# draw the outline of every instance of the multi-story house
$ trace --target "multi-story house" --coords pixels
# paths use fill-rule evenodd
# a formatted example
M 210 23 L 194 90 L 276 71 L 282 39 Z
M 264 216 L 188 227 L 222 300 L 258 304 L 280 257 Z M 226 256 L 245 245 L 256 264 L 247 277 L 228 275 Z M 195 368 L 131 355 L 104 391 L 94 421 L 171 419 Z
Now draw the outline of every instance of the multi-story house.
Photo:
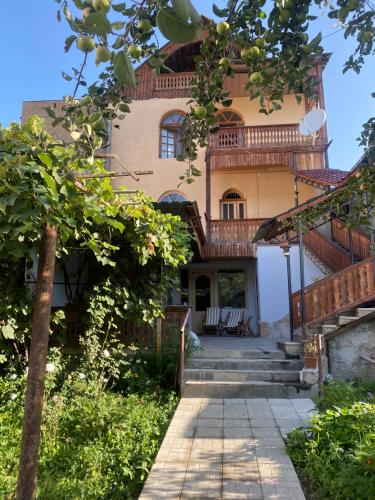
M 165 72 L 157 76 L 145 61 L 137 70 L 137 87 L 128 91 L 132 98 L 131 113 L 111 131 L 111 149 L 131 171 L 153 171 L 136 182 L 131 178 L 118 177 L 113 180 L 115 188 L 125 183 L 131 189 L 143 190 L 161 204 L 163 209 L 184 215 L 196 233 L 195 253 L 191 263 L 181 270 L 180 290 L 173 293 L 170 299 L 173 303 L 192 305 L 192 329 L 200 334 L 207 307 L 240 308 L 245 310 L 253 331 L 260 335 L 276 331 L 276 337 L 289 336 L 288 315 L 292 308 L 291 292 L 300 290 L 299 255 L 296 239 L 284 254 L 275 240 L 253 244 L 253 239 L 264 221 L 283 213 L 337 185 L 348 172 L 328 168 L 328 141 L 326 125 L 314 136 L 302 136 L 299 131 L 299 123 L 307 111 L 314 107 L 324 108 L 323 82 L 318 86 L 316 101 L 312 103 L 303 98 L 299 105 L 294 95 L 285 96 L 282 109 L 268 116 L 259 113 L 259 102 L 250 99 L 244 87 L 248 77 L 245 64 L 240 59 L 231 61 L 236 76 L 224 82 L 233 102 L 230 108 L 219 109 L 217 113 L 219 131 L 208 139 L 208 146 L 200 150 L 196 165 L 203 174 L 190 184 L 181 182 L 180 177 L 185 173 L 186 165 L 175 158 L 181 153 L 184 115 L 187 111 L 192 79 L 195 73 L 194 57 L 199 51 L 200 40 L 192 44 L 182 45 L 167 43 L 161 51 L 169 55 L 164 63 L 174 72 Z M 332 229 L 326 225 L 305 237 L 304 267 L 306 287 L 323 276 L 328 268 L 334 271 L 338 262 L 352 263 L 347 254 L 344 258 L 332 240 Z M 34 113 L 43 114 L 46 102 L 24 102 L 23 120 Z M 329 57 L 323 54 L 316 62 L 316 73 L 321 78 Z M 63 294 L 56 293 L 55 305 L 63 305 Z M 117 162 L 112 161 L 109 166 L 113 171 L 123 169 Z M 287 266 L 290 262 L 289 288 Z

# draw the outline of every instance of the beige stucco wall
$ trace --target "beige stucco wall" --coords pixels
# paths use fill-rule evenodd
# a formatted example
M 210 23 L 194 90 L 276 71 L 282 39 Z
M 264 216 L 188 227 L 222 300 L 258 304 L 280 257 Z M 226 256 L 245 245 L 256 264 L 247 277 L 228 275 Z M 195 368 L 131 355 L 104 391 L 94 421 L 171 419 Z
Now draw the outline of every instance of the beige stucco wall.
M 201 150 L 196 165 L 204 174 L 191 184 L 182 183 L 181 187 L 179 178 L 186 171 L 186 165 L 174 159 L 159 159 L 159 126 L 161 118 L 165 113 L 175 110 L 187 110 L 186 98 L 175 99 L 153 99 L 133 102 L 131 106 L 132 111 L 123 121 L 119 122 L 120 129 L 112 128 L 111 150 L 122 159 L 131 170 L 153 170 L 153 175 L 143 176 L 138 183 L 128 178 L 116 178 L 114 182 L 115 186 L 126 185 L 130 188 L 142 189 L 156 199 L 168 191 L 179 191 L 192 201 L 197 201 L 201 215 L 205 214 L 205 172 L 204 151 Z M 264 172 L 245 171 L 228 173 L 212 173 L 212 218 L 219 218 L 219 201 L 224 191 L 230 187 L 237 188 L 243 191 L 248 201 L 248 217 L 267 217 L 289 209 L 294 203 L 294 197 L 292 177 L 287 171 L 265 169 Z M 298 105 L 294 96 L 287 96 L 282 110 L 276 112 L 269 116 L 259 113 L 259 104 L 244 97 L 234 98 L 231 109 L 236 110 L 242 115 L 246 125 L 269 125 L 299 122 L 305 111 L 304 104 Z M 306 192 L 305 196 L 301 195 L 301 201 L 316 194 L 313 189 L 307 187 L 300 190 Z M 121 167 L 112 161 L 111 169 L 121 171 Z

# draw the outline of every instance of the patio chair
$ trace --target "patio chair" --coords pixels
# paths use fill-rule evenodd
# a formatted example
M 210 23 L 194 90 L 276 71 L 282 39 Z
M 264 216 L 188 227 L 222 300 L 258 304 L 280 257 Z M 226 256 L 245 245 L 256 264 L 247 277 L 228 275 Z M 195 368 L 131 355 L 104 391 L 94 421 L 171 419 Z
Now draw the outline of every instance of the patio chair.
M 205 320 L 203 326 L 205 332 L 209 332 L 220 333 L 221 329 L 221 309 L 218 307 L 208 307 L 206 311 L 206 315 Z
M 228 312 L 226 319 L 222 325 L 222 329 L 227 331 L 229 333 L 237 333 L 239 336 L 242 330 L 243 324 L 244 310 L 240 309 L 233 309 Z

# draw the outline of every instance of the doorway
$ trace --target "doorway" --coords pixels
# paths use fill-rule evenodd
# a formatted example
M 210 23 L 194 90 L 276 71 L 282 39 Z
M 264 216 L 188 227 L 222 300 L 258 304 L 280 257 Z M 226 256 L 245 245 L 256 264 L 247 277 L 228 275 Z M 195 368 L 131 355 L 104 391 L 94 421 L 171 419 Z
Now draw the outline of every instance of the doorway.
M 192 330 L 197 333 L 203 333 L 203 323 L 206 313 L 207 308 L 216 306 L 216 298 L 214 292 L 214 273 L 202 271 L 203 272 L 192 272 L 190 278 L 190 304 L 192 304 Z

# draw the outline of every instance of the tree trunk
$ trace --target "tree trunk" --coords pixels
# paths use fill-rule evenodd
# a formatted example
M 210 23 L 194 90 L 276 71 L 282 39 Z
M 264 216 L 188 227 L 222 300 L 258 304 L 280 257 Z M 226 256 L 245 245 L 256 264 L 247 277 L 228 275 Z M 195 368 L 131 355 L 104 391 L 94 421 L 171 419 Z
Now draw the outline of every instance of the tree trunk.
M 41 427 L 45 378 L 51 312 L 52 292 L 54 277 L 57 232 L 56 228 L 46 224 L 40 247 L 37 279 L 33 309 L 32 332 L 25 402 L 19 470 L 17 493 L 17 500 L 33 500 L 35 497 L 36 477 Z

